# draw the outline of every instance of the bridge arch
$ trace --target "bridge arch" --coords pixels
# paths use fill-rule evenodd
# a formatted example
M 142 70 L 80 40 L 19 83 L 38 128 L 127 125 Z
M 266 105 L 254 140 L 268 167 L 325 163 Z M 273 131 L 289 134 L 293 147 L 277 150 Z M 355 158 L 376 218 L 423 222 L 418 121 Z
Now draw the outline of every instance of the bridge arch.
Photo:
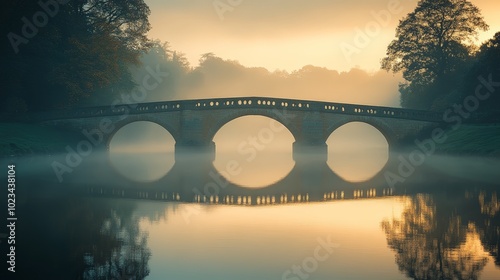
M 158 125 L 164 129 L 171 134 L 176 144 L 179 140 L 179 134 L 177 130 L 171 125 L 155 118 L 147 117 L 140 117 L 142 118 L 138 118 L 130 119 L 128 118 L 124 120 L 116 122 L 114 130 L 109 134 L 105 142 L 106 146 L 106 148 L 109 152 L 110 148 L 110 145 L 113 138 L 119 130 L 128 125 L 131 124 L 139 122 L 147 122 L 152 123 Z
M 389 146 L 389 150 L 393 149 L 397 144 L 397 135 L 395 131 L 387 124 L 383 122 L 376 119 L 358 116 L 353 116 L 348 118 L 343 119 L 332 122 L 327 128 L 325 132 L 325 137 L 324 141 L 326 142 L 332 133 L 339 128 L 347 124 L 357 122 L 368 124 L 378 130 L 385 138 Z
M 267 117 L 271 119 L 276 121 L 284 126 L 292 135 L 295 142 L 300 134 L 300 128 L 291 121 L 291 117 L 286 112 L 276 109 L 272 110 L 252 109 L 239 109 L 237 110 L 233 110 L 229 112 L 223 116 L 218 118 L 213 122 L 211 122 L 210 126 L 207 133 L 207 139 L 213 140 L 218 131 L 226 124 L 241 117 L 250 116 L 260 116 Z

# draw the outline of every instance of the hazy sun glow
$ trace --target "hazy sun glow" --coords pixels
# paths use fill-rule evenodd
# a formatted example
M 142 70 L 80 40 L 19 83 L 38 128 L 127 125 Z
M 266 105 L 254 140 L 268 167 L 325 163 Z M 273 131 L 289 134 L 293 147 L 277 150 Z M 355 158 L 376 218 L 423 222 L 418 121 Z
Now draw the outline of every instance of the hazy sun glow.
M 230 1 L 199 0 L 195 1 L 174 1 L 146 0 L 152 11 L 150 19 L 152 26 L 150 37 L 170 42 L 174 49 L 185 53 L 192 65 L 196 66 L 201 54 L 212 52 L 223 58 L 236 60 L 245 66 L 258 67 L 265 67 L 270 70 L 281 69 L 292 71 L 309 64 L 344 71 L 357 67 L 373 72 L 380 68 L 380 59 L 384 56 L 387 46 L 394 37 L 396 27 L 399 21 L 416 7 L 417 0 L 373 0 L 351 1 L 293 1 L 281 0 L 269 2 L 264 0 L 246 1 L 232 1 L 237 4 L 222 12 L 214 7 L 215 2 L 229 3 Z M 480 8 L 485 20 L 490 26 L 490 30 L 479 35 L 479 43 L 491 38 L 500 29 L 500 19 L 497 15 L 500 8 L 500 2 L 491 0 L 474 0 L 473 3 Z M 352 55 L 346 55 L 342 48 L 346 43 L 357 49 Z M 366 42 L 362 42 L 360 33 L 367 35 Z

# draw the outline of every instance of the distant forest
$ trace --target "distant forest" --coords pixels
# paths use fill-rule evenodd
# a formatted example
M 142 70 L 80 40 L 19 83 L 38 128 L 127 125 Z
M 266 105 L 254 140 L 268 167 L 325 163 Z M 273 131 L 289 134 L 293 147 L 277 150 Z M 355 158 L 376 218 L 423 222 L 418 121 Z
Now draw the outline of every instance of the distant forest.
M 335 83 L 343 74 L 336 71 L 309 65 L 291 73 L 283 71 L 270 72 L 263 68 L 247 68 L 234 61 L 224 60 L 212 53 L 201 55 L 199 67 L 191 67 L 183 53 L 172 50 L 169 44 L 148 38 L 150 9 L 142 0 L 19 0 L 6 2 L 1 12 L 2 45 L 0 75 L 1 111 L 16 114 L 32 111 L 55 109 L 68 109 L 81 106 L 108 105 L 125 93 L 129 93 L 139 86 L 145 74 L 156 70 L 166 74 L 161 84 L 161 97 L 156 93 L 150 100 L 182 98 L 181 94 L 211 78 L 230 86 L 224 90 L 231 90 L 231 82 L 236 75 L 244 73 L 248 77 L 259 77 L 266 81 L 254 89 L 255 93 L 269 91 L 279 87 L 292 92 L 300 90 L 304 92 L 303 98 L 309 98 L 316 82 L 328 79 Z M 383 70 L 402 73 L 404 80 L 399 86 L 401 106 L 408 108 L 442 111 L 454 104 L 461 104 L 470 96 L 479 92 L 488 98 L 479 105 L 479 112 L 495 112 L 500 102 L 500 32 L 479 46 L 475 44 L 478 32 L 489 29 L 477 7 L 467 0 L 421 0 L 414 11 L 401 20 L 396 30 L 396 39 L 387 47 L 387 56 L 380 61 Z M 364 80 L 363 74 L 351 71 L 350 76 Z M 207 97 L 217 89 L 207 88 Z

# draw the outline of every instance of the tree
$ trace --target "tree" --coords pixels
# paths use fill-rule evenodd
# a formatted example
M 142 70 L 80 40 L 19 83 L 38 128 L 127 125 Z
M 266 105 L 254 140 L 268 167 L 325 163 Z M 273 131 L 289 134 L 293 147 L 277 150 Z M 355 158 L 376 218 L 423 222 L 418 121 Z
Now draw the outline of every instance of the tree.
M 387 49 L 387 56 L 382 59 L 382 69 L 395 72 L 403 72 L 403 76 L 406 81 L 399 87 L 402 95 L 402 106 L 407 107 L 417 107 L 428 109 L 439 96 L 448 93 L 442 89 L 447 86 L 458 76 L 454 75 L 462 69 L 475 49 L 474 41 L 477 37 L 479 30 L 487 30 L 488 26 L 484 21 L 478 8 L 467 0 L 421 0 L 414 11 L 401 20 L 396 30 L 396 39 L 391 42 Z M 432 96 L 425 96 L 429 85 L 436 86 Z
M 144 54 L 140 58 L 140 66 L 136 67 L 130 67 L 130 71 L 133 77 L 133 79 L 137 84 L 141 84 L 145 76 L 150 75 L 150 70 L 146 69 L 155 69 L 159 68 L 162 72 L 166 72 L 168 75 L 156 86 L 148 90 L 147 101 L 162 101 L 172 99 L 181 99 L 180 93 L 185 85 L 186 77 L 191 69 L 189 62 L 183 53 L 173 50 L 168 42 L 162 42 L 159 40 L 152 41 L 152 47 Z
M 72 107 L 96 103 L 106 103 L 112 100 L 113 93 L 130 90 L 135 85 L 128 70 L 129 65 L 139 63 L 139 56 L 151 46 L 146 34 L 150 28 L 148 20 L 150 10 L 143 0 L 69 0 L 62 4 L 54 0 L 40 1 L 20 0 L 7 2 L 0 24 L 0 29 L 4 39 L 1 44 L 0 59 L 3 63 L 0 69 L 1 83 L 0 87 L 1 109 L 19 112 L 22 107 L 28 110 L 41 110 Z
M 468 96 L 474 94 L 479 85 L 482 85 L 480 79 L 491 80 L 494 86 L 500 81 L 500 32 L 497 32 L 492 39 L 489 40 L 482 44 L 478 52 L 476 53 L 473 61 L 462 81 L 460 99 L 463 100 Z M 500 88 L 497 87 L 481 89 L 480 92 L 486 95 L 486 99 L 482 100 L 478 108 L 478 112 L 486 112 L 490 115 L 493 111 L 498 117 L 500 102 L 500 96 L 498 92 Z

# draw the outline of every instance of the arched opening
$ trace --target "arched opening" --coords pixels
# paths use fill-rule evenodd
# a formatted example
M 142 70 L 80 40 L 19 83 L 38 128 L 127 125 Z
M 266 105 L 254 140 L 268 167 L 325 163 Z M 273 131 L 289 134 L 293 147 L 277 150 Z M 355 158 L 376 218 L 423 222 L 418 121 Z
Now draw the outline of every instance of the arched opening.
M 366 123 L 360 122 L 350 122 L 338 128 L 331 134 L 327 140 L 328 150 L 328 157 L 327 164 L 336 174 L 345 180 L 351 182 L 361 182 L 369 180 L 381 171 L 387 163 L 389 158 L 389 145 L 385 136 L 376 128 Z
M 141 182 L 148 182 L 158 180 L 170 171 L 175 162 L 175 157 L 174 153 L 175 141 L 171 134 L 161 126 L 153 122 L 141 121 L 137 121 L 126 125 L 119 129 L 113 136 L 109 144 L 109 155 L 112 166 L 121 174 L 125 177 L 131 180 Z
M 215 135 L 213 140 L 216 145 L 216 155 L 214 163 L 214 167 L 229 181 L 238 185 L 255 188 L 268 186 L 284 178 L 293 168 L 294 164 L 292 152 L 292 144 L 294 141 L 294 137 L 284 125 L 277 121 L 268 117 L 251 115 L 253 116 L 248 116 L 240 117 L 229 122 L 222 126 Z

